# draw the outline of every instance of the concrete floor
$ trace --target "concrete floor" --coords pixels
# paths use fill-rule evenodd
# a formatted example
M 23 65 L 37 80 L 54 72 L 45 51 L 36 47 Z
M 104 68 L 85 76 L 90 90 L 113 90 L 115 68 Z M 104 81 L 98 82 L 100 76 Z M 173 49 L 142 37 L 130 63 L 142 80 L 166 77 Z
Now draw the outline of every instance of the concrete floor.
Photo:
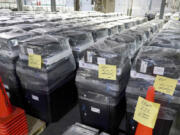
M 41 135 L 62 135 L 63 132 L 70 126 L 77 122 L 80 122 L 80 117 L 79 108 L 77 104 L 73 109 L 62 118 L 57 122 L 50 124 L 48 126 L 45 130 Z M 120 129 L 125 130 L 125 120 L 124 118 L 120 126 Z M 121 133 L 118 135 L 126 135 L 122 133 Z

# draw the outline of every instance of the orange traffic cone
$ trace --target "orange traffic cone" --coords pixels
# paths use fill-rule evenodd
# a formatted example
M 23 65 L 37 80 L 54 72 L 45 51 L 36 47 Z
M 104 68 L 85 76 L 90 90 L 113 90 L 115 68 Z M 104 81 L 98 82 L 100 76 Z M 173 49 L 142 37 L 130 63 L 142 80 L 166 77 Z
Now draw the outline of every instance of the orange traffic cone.
M 0 135 L 27 135 L 28 133 L 28 129 L 27 122 L 24 110 L 20 109 L 22 108 L 13 107 L 10 102 L 7 95 L 1 79 L 0 77 Z
M 145 126 L 139 123 L 136 129 L 136 131 L 135 135 L 153 135 L 153 129 Z M 153 86 L 150 86 L 148 89 L 146 97 L 146 100 L 153 102 L 154 102 L 155 90 Z
M 12 106 L 5 91 L 4 85 L 3 84 L 1 78 L 0 79 L 0 116 L 1 118 L 9 116 L 12 112 L 13 110 Z

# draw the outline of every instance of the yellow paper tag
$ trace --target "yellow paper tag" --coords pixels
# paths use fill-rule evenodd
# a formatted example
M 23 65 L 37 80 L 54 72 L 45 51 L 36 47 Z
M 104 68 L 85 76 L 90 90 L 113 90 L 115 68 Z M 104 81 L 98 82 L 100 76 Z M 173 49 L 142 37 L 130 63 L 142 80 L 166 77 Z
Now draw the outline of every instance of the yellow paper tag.
M 29 68 L 30 67 L 40 69 L 41 69 L 42 61 L 42 59 L 40 55 L 33 54 L 29 54 L 28 61 Z
M 157 91 L 167 94 L 171 95 L 172 96 L 173 95 L 177 84 L 177 80 L 161 76 L 157 76 L 154 83 L 154 86 L 156 90 Z
M 175 17 L 175 21 L 176 19 L 178 22 L 179 18 L 180 17 Z
M 102 79 L 115 80 L 116 80 L 116 76 L 117 70 L 116 65 L 109 65 L 103 64 L 99 64 L 99 66 L 98 77 Z
M 155 125 L 159 111 L 160 107 L 160 104 L 154 103 L 147 100 L 141 97 L 139 97 L 138 100 L 135 111 L 134 116 L 134 118 L 133 119 L 143 125 L 153 129 Z

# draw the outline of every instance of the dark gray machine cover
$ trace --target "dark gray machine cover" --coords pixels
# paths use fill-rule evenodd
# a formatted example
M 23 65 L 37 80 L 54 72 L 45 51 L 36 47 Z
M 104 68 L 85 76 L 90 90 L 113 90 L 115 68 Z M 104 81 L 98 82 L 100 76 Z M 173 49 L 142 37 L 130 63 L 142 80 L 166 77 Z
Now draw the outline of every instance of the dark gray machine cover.
M 41 36 L 40 36 L 32 38 L 23 42 L 22 41 L 20 52 L 19 59 L 17 63 L 17 73 L 21 81 L 23 88 L 33 90 L 37 90 L 44 91 L 48 92 L 59 85 L 60 85 L 61 81 L 70 75 L 74 72 L 76 67 L 73 55 L 72 56 L 72 51 L 69 45 L 68 39 L 63 37 L 60 37 L 45 35 Z M 34 54 L 36 54 L 41 55 L 42 59 L 42 68 L 40 69 L 36 69 L 28 66 L 28 55 L 33 53 Z
M 4 84 L 7 90 L 8 89 L 14 89 L 19 88 L 19 82 L 16 73 L 16 63 L 19 53 L 19 42 L 28 38 L 35 36 L 33 33 L 16 30 L 12 30 L 12 31 L 1 33 L 0 34 L 0 69 L 0 75 L 2 78 Z
M 92 38 L 92 33 L 83 31 L 70 30 L 68 31 L 57 33 L 53 34 L 58 36 L 60 36 L 58 35 L 63 36 L 69 38 L 69 43 L 72 49 L 73 53 L 74 56 L 77 63 L 78 63 L 81 58 L 82 60 L 82 58 L 84 55 L 85 50 L 87 49 L 94 44 L 93 37 Z
M 111 40 L 105 40 L 105 41 L 94 45 L 93 47 L 89 48 L 86 52 L 84 61 L 80 61 L 79 65 L 79 69 L 77 72 L 76 80 L 76 84 L 78 88 L 78 90 L 82 89 L 86 89 L 100 93 L 106 94 L 112 96 L 119 96 L 119 95 L 123 90 L 125 88 L 127 79 L 129 75 L 130 65 L 130 60 L 128 51 L 128 47 L 125 43 L 121 44 L 118 43 Z M 117 79 L 115 80 L 110 80 L 102 79 L 98 78 L 98 65 L 101 64 L 115 65 L 117 69 Z
M 126 96 L 130 98 L 137 99 L 138 95 L 139 96 L 145 97 L 149 86 L 153 86 L 156 75 L 159 75 L 175 79 L 179 80 L 178 81 L 178 82 L 175 92 L 173 96 L 167 95 L 156 91 L 155 98 L 156 102 L 161 103 L 161 105 L 174 110 L 179 110 L 180 100 L 180 89 L 179 72 L 180 68 L 179 67 L 180 65 L 178 61 L 179 61 L 180 57 L 180 50 L 165 48 L 148 46 L 144 46 L 139 53 L 132 68 L 130 76 L 130 79 L 127 86 L 126 92 Z

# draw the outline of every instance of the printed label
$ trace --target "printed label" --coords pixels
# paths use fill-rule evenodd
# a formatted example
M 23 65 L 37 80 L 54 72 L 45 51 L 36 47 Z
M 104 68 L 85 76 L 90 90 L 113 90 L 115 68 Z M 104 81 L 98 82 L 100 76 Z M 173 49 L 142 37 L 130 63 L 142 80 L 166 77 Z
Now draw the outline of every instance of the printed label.
M 146 73 L 147 69 L 147 67 L 148 63 L 144 61 L 141 61 L 141 63 L 140 72 L 145 73 Z
M 79 67 L 88 69 L 97 70 L 98 70 L 98 66 L 93 64 L 85 63 L 83 61 L 79 61 Z
M 27 53 L 30 54 L 34 54 L 33 49 L 29 48 L 27 48 Z
M 153 74 L 162 75 L 164 75 L 164 68 L 162 67 L 156 67 L 155 65 L 153 72 Z
M 93 107 L 91 107 L 91 111 L 97 113 L 101 114 L 100 113 L 100 109 Z
M 38 96 L 32 95 L 32 99 L 38 101 L 39 101 L 39 97 Z
M 155 78 L 154 86 L 156 91 L 160 91 L 159 92 L 167 94 L 172 96 L 173 95 L 178 81 L 174 79 L 169 78 L 161 76 L 156 75 L 158 76 Z
M 97 64 L 106 64 L 106 59 L 104 58 L 98 57 L 97 60 Z
M 87 52 L 87 62 L 92 63 L 92 52 Z
M 141 97 L 139 97 L 138 100 L 135 111 L 134 116 L 134 118 L 133 119 L 141 124 L 150 128 L 154 128 L 156 122 L 160 107 L 160 104 L 154 103 L 147 100 Z

